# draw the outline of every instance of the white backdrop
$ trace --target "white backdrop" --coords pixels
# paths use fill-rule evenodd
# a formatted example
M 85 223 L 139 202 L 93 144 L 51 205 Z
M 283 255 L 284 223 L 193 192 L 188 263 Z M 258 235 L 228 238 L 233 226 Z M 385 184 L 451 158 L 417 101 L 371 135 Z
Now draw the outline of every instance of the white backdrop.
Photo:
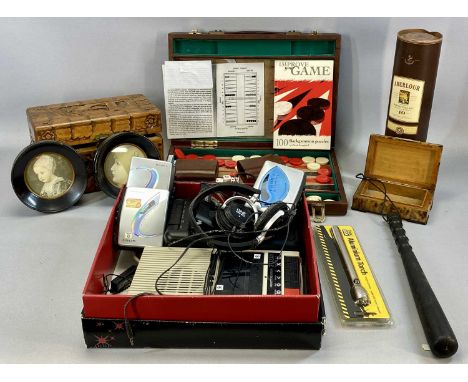
M 468 288 L 466 246 L 468 155 L 465 148 L 468 141 L 468 51 L 466 47 L 468 19 L 322 18 L 236 18 L 40 19 L 0 19 L 0 125 L 1 175 L 0 224 L 3 229 L 2 280 L 0 315 L 4 321 L 0 328 L 0 361 L 9 362 L 339 362 L 466 362 L 468 358 L 463 346 L 468 338 L 466 325 Z M 175 31 L 189 31 L 194 28 L 204 31 L 219 29 L 227 31 L 251 30 L 336 32 L 342 34 L 342 45 L 337 120 L 337 152 L 349 202 L 358 183 L 353 176 L 364 169 L 369 134 L 384 132 L 397 31 L 407 28 L 423 28 L 440 32 L 444 35 L 428 140 L 444 146 L 435 203 L 428 226 L 405 223 L 413 247 L 461 343 L 459 353 L 450 360 L 437 360 L 420 349 L 424 338 L 400 260 L 389 231 L 378 216 L 350 211 L 346 217 L 328 219 L 329 224 L 350 224 L 355 227 L 388 301 L 396 323 L 392 329 L 357 330 L 341 328 L 326 284 L 324 290 L 328 320 L 328 333 L 323 340 L 323 348 L 319 352 L 155 350 L 90 351 L 85 349 L 80 327 L 81 291 L 113 201 L 100 193 L 86 195 L 78 206 L 59 214 L 45 215 L 28 209 L 17 200 L 10 185 L 10 171 L 14 158 L 29 141 L 25 109 L 30 106 L 136 93 L 142 93 L 162 108 L 164 104 L 161 71 L 161 63 L 167 59 L 167 33 Z

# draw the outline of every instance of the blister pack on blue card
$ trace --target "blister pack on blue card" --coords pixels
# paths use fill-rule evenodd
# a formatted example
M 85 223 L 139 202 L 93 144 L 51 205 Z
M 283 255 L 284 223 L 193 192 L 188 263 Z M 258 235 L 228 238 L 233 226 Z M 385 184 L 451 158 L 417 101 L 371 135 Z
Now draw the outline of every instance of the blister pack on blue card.
M 260 195 L 258 200 L 262 207 L 267 207 L 272 204 L 281 201 L 287 204 L 291 208 L 296 205 L 301 195 L 305 182 L 305 174 L 303 171 L 296 169 L 270 161 L 266 161 L 263 166 L 253 187 L 261 190 Z

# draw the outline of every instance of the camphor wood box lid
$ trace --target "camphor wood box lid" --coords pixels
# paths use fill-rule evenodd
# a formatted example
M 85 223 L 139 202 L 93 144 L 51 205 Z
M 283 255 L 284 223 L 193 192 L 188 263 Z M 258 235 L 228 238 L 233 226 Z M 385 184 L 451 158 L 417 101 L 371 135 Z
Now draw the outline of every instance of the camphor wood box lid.
M 371 178 L 375 178 L 392 183 L 401 184 L 434 191 L 436 185 L 443 145 L 441 145 L 373 134 L 370 137 L 366 162 L 365 175 Z
M 60 141 L 72 145 L 84 144 L 94 142 L 100 138 L 105 137 L 117 132 L 126 131 L 133 131 L 143 134 L 159 133 L 161 130 L 160 109 L 154 105 L 142 94 L 131 95 L 72 102 L 33 107 L 28 108 L 26 112 L 29 124 L 32 141 L 38 141 L 47 139 Z

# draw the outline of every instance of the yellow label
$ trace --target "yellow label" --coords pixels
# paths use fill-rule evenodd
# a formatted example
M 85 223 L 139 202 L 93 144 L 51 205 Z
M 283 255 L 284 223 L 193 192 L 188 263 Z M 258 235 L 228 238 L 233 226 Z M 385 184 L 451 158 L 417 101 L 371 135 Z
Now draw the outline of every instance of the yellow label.
M 387 126 L 389 130 L 393 131 L 397 134 L 399 135 L 403 134 L 412 135 L 417 135 L 418 125 L 404 125 L 396 123 L 390 120 L 387 121 Z
M 390 319 L 390 315 L 381 293 L 365 256 L 355 233 L 351 226 L 338 226 L 339 231 L 340 231 L 347 250 L 347 254 L 350 258 L 361 285 L 366 290 L 371 304 L 365 307 L 365 310 L 369 315 L 363 318 L 376 319 Z M 327 231 L 331 233 L 331 226 L 326 226 Z
M 140 208 L 141 206 L 141 199 L 136 199 L 131 198 L 127 199 L 125 203 L 127 208 Z
M 389 117 L 400 122 L 411 123 L 418 123 L 420 114 L 423 95 L 425 82 L 420 80 L 397 76 L 395 75 L 393 78 L 389 109 Z

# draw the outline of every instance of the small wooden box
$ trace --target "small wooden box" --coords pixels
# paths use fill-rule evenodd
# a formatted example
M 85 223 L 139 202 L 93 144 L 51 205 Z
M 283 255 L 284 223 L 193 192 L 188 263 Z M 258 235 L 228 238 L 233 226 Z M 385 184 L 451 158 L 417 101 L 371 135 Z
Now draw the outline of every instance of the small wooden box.
M 132 132 L 146 136 L 152 142 L 163 159 L 163 140 L 160 135 L 161 129 L 161 114 L 159 108 L 154 105 L 142 94 L 131 95 L 40 106 L 28 108 L 26 112 L 28 119 L 31 141 L 36 142 L 46 140 L 52 140 L 61 142 L 71 146 L 80 154 L 87 164 L 88 174 L 88 183 L 86 192 L 98 191 L 94 176 L 93 160 L 97 147 L 104 139 L 113 134 L 121 132 Z
M 429 212 L 432 206 L 442 151 L 441 145 L 371 134 L 368 149 L 364 176 L 380 180 L 385 186 L 388 196 L 394 203 L 398 209 L 403 219 L 414 222 L 426 224 L 429 217 Z M 363 180 L 358 187 L 353 197 L 352 209 L 368 212 L 381 213 L 387 213 L 390 209 L 391 205 L 388 200 L 382 210 L 382 203 L 384 199 L 384 194 L 368 181 Z M 382 188 L 380 182 L 375 183 Z
M 320 216 L 320 211 L 326 215 L 343 215 L 347 213 L 348 205 L 334 148 L 335 140 L 340 55 L 341 49 L 341 35 L 333 33 L 269 32 L 231 32 L 215 31 L 202 33 L 195 31 L 189 33 L 172 32 L 168 34 L 169 61 L 197 60 L 211 60 L 214 64 L 230 62 L 242 63 L 255 62 L 263 62 L 265 83 L 264 94 L 265 103 L 264 107 L 265 137 L 233 137 L 189 139 L 172 139 L 169 154 L 173 154 L 175 148 L 179 148 L 186 154 L 195 154 L 199 156 L 210 154 L 222 159 L 230 159 L 234 155 L 239 154 L 244 156 L 274 154 L 298 158 L 306 156 L 325 157 L 329 160 L 329 166 L 332 172 L 332 184 L 330 188 L 319 191 L 312 191 L 305 187 L 306 196 L 317 195 L 326 201 L 318 203 L 308 202 L 311 212 Z M 274 68 L 275 60 L 334 60 L 331 130 L 331 150 L 321 150 L 315 149 L 305 150 L 283 149 L 273 148 Z M 221 174 L 227 169 L 220 169 Z

